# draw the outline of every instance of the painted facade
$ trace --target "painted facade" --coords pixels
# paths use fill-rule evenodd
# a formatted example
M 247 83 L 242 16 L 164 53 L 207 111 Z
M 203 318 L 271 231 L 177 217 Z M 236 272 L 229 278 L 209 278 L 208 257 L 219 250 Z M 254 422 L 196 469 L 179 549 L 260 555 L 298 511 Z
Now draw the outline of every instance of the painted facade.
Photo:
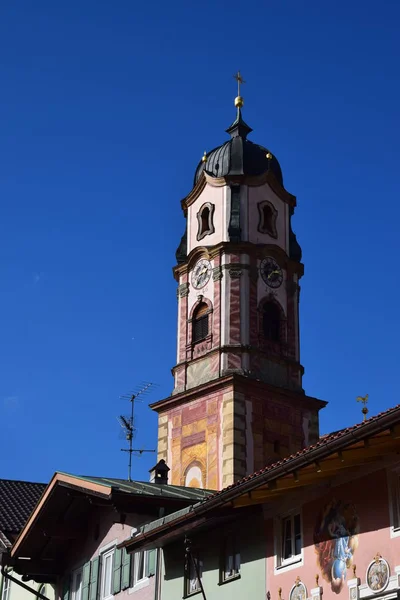
M 300 361 L 299 316 L 299 282 L 304 270 L 301 260 L 301 250 L 291 229 L 291 220 L 296 204 L 296 198 L 284 188 L 279 164 L 266 149 L 247 140 L 247 133 L 252 130 L 243 122 L 239 108 L 237 119 L 229 130 L 231 140 L 209 155 L 197 169 L 194 188 L 181 203 L 187 221 L 186 233 L 177 252 L 178 264 L 174 270 L 178 288 L 177 365 L 173 368 L 174 388 L 170 397 L 151 406 L 159 413 L 158 458 L 165 460 L 171 469 L 172 484 L 220 489 L 289 453 L 296 451 L 317 440 L 319 435 L 319 411 L 326 403 L 305 395 L 302 385 L 303 368 Z M 234 164 L 236 173 L 230 175 Z
M 297 582 L 301 581 L 306 590 L 306 597 L 315 600 L 322 597 L 329 599 L 340 598 L 354 600 L 367 597 L 396 596 L 400 586 L 400 539 L 391 515 L 397 501 L 397 490 L 390 485 L 392 470 L 381 469 L 361 478 L 352 477 L 350 481 L 322 492 L 314 491 L 312 501 L 289 506 L 276 519 L 269 519 L 266 524 L 267 559 L 266 576 L 266 593 L 272 597 L 284 600 L 294 600 L 290 593 Z M 298 512 L 301 518 L 302 549 L 300 554 L 282 565 L 279 564 L 279 548 L 282 544 L 282 518 Z

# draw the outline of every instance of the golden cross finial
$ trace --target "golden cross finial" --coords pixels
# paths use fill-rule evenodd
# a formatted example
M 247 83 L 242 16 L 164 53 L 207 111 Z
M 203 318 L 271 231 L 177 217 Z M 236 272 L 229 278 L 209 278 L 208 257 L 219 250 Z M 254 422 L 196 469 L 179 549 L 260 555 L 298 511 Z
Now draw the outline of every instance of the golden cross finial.
M 238 96 L 240 96 L 240 85 L 245 83 L 245 81 L 242 76 L 239 70 L 234 76 L 233 76 L 237 82 L 238 86 Z
M 363 418 L 364 422 L 366 420 L 366 416 L 368 413 L 368 409 L 366 406 L 369 396 L 367 393 L 365 397 L 359 396 L 356 398 L 357 402 L 362 402 L 363 406 L 362 411 L 361 411 L 363 414 Z

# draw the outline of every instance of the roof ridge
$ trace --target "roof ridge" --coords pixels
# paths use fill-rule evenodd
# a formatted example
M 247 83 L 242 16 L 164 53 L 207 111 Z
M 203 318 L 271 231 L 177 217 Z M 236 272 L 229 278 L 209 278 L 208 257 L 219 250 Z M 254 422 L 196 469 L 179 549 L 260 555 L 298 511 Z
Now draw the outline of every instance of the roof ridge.
M 0 484 L 1 482 L 16 483 L 22 483 L 32 485 L 45 486 L 49 485 L 47 483 L 37 482 L 28 481 L 24 480 L 14 479 L 6 479 L 0 478 Z

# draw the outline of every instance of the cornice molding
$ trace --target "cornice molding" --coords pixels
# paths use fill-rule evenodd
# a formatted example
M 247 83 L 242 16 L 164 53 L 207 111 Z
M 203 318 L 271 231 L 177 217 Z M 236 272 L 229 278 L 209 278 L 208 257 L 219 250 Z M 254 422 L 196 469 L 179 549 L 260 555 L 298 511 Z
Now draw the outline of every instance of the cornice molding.
M 189 206 L 194 203 L 203 191 L 207 183 L 212 187 L 222 187 L 234 184 L 239 185 L 246 185 L 250 187 L 259 187 L 267 183 L 275 194 L 283 201 L 291 206 L 296 207 L 296 197 L 286 190 L 278 181 L 271 170 L 269 170 L 258 176 L 238 176 L 214 177 L 203 171 L 199 179 L 194 187 L 191 191 L 181 202 L 182 209 L 186 211 Z

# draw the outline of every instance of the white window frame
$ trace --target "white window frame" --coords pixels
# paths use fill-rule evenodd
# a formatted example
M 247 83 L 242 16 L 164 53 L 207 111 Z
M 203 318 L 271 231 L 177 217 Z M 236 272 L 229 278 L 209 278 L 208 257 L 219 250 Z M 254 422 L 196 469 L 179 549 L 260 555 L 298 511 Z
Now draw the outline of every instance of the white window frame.
M 222 561 L 220 577 L 220 582 L 223 583 L 236 579 L 240 578 L 241 570 L 241 556 L 237 546 L 236 537 L 233 535 L 228 535 L 224 541 Z M 228 575 L 226 567 L 228 562 L 231 558 L 232 566 L 232 574 Z
M 133 553 L 133 567 L 132 571 L 133 575 L 133 587 L 136 587 L 141 584 L 145 582 L 150 578 L 146 575 L 148 568 L 148 550 L 143 550 Z M 143 555 L 143 577 L 139 578 L 138 579 L 138 575 L 139 555 Z
M 274 527 L 275 533 L 274 537 L 275 555 L 275 570 L 280 572 L 296 568 L 304 563 L 304 544 L 303 529 L 302 512 L 300 509 L 296 509 L 279 516 L 275 520 Z M 282 549 L 283 543 L 283 523 L 289 518 L 291 522 L 292 540 L 292 548 L 295 548 L 294 519 L 298 514 L 300 522 L 301 550 L 299 554 L 294 554 L 288 558 L 283 558 L 283 553 Z
M 99 555 L 100 560 L 99 577 L 98 587 L 99 591 L 99 600 L 110 600 L 113 596 L 113 573 L 114 561 L 115 545 L 111 548 L 103 552 Z M 111 556 L 110 579 L 110 593 L 106 595 L 105 593 L 104 587 L 106 579 L 105 575 L 106 573 L 106 559 Z
M 81 600 L 82 589 L 83 577 L 83 566 L 77 569 L 76 569 L 72 572 L 71 593 L 71 600 Z M 80 580 L 80 585 L 77 591 L 76 588 L 76 581 L 79 575 L 80 575 L 81 579 Z
M 397 466 L 395 469 L 387 471 L 388 490 L 389 502 L 390 524 L 390 538 L 400 537 L 400 466 Z
M 3 576 L 3 580 L 1 600 L 9 600 L 10 594 L 11 582 L 12 584 L 11 580 L 6 577 Z
M 184 598 L 189 597 L 201 592 L 201 587 L 199 582 L 195 590 L 190 590 L 190 585 L 191 581 L 195 578 L 197 582 L 198 580 L 196 570 L 193 564 L 193 559 L 197 563 L 200 573 L 200 580 L 202 579 L 203 573 L 203 562 L 196 557 L 189 556 L 189 573 L 187 576 L 185 573 L 185 593 Z M 194 578 L 191 578 L 191 574 L 193 574 Z M 192 571 L 193 568 L 193 573 Z

